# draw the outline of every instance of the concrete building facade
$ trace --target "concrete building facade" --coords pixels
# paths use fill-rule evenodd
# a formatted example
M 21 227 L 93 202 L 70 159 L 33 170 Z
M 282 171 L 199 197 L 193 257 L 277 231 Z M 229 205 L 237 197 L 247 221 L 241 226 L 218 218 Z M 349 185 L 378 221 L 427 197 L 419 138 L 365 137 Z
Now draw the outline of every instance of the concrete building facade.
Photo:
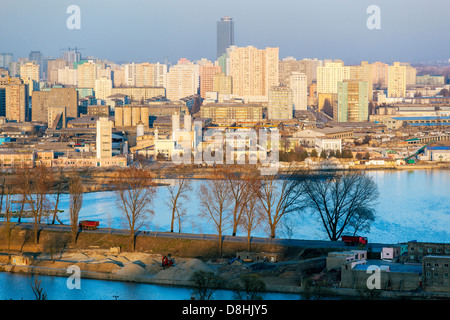
M 292 91 L 289 87 L 285 86 L 278 86 L 276 87 L 272 87 L 269 91 L 268 116 L 269 120 L 280 120 L 293 119 L 293 96 Z
M 32 97 L 32 117 L 31 117 L 33 121 L 40 121 L 46 123 L 48 122 L 48 108 L 51 106 L 66 107 L 66 118 L 77 118 L 79 114 L 78 111 L 78 94 L 76 88 L 52 88 L 48 91 L 37 91 L 33 92 Z
M 368 120 L 368 111 L 369 101 L 368 97 L 369 91 L 367 82 L 356 80 L 347 80 L 338 83 L 337 106 L 336 112 L 333 112 L 333 118 L 339 122 L 359 122 Z
M 393 65 L 388 67 L 388 97 L 406 97 L 406 66 L 402 65 L 398 62 L 394 62 Z

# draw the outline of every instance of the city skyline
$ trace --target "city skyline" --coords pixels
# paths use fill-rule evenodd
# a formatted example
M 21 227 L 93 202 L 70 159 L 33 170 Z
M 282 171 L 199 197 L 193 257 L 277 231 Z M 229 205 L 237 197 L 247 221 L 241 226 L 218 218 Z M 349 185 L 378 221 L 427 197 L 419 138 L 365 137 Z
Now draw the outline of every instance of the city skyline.
M 81 29 L 69 30 L 66 26 L 66 21 L 70 15 L 65 10 L 74 3 L 67 1 L 56 2 L 47 0 L 37 2 L 20 0 L 5 4 L 0 16 L 6 25 L 12 25 L 16 27 L 0 30 L 0 52 L 12 52 L 15 59 L 28 56 L 31 51 L 40 51 L 45 56 L 59 57 L 65 48 L 78 46 L 84 56 L 93 56 L 119 63 L 130 62 L 163 62 L 166 58 L 174 64 L 181 56 L 193 61 L 203 58 L 216 60 L 216 23 L 223 16 L 231 16 L 235 24 L 235 45 L 243 47 L 252 45 L 258 48 L 280 47 L 280 59 L 290 56 L 298 58 L 341 58 L 346 65 L 357 63 L 362 60 L 387 62 L 400 61 L 415 62 L 433 60 L 448 61 L 449 44 L 443 41 L 436 41 L 436 37 L 450 26 L 446 14 L 450 9 L 450 3 L 444 0 L 434 0 L 429 3 L 421 3 L 377 1 L 381 14 L 381 30 L 369 30 L 365 24 L 370 15 L 366 11 L 372 2 L 351 0 L 343 3 L 320 1 L 312 3 L 300 3 L 288 0 L 274 3 L 249 1 L 244 8 L 240 2 L 214 3 L 198 0 L 187 4 L 174 1 L 167 3 L 139 3 L 135 1 L 121 2 L 117 1 L 103 2 L 76 1 L 81 11 Z M 426 14 L 431 4 L 440 8 L 431 14 Z M 120 23 L 127 20 L 131 23 Z

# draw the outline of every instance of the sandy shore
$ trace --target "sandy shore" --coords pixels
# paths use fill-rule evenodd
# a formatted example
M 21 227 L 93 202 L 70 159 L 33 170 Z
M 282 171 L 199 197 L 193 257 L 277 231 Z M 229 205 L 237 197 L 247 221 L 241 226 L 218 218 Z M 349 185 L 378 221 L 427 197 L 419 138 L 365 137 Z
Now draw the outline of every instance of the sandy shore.
M 266 267 L 261 267 L 261 263 L 256 271 L 250 264 L 240 265 L 230 265 L 226 259 L 203 261 L 199 259 L 174 257 L 174 266 L 167 268 L 161 266 L 162 255 L 158 254 L 125 252 L 117 254 L 112 254 L 107 250 L 98 249 L 92 250 L 86 249 L 84 250 L 70 250 L 54 257 L 54 262 L 48 254 L 41 254 L 35 257 L 30 266 L 20 266 L 8 264 L 8 257 L 4 255 L 0 256 L 0 271 L 10 272 L 31 273 L 45 275 L 68 277 L 67 268 L 73 265 L 80 267 L 82 278 L 87 278 L 104 280 L 125 281 L 167 285 L 192 286 L 191 276 L 197 271 L 213 272 L 222 276 L 228 286 L 236 282 L 241 274 L 253 272 L 260 273 L 267 287 L 271 291 L 296 293 L 301 292 L 299 281 L 300 274 L 292 271 L 287 271 L 280 267 L 287 265 L 293 265 L 293 262 L 266 263 Z

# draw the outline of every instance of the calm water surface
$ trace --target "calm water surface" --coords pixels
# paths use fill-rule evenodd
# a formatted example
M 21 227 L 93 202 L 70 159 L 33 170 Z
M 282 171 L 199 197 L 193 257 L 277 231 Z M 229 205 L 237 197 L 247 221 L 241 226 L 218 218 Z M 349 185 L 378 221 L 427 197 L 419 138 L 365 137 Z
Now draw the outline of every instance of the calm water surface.
M 192 293 L 192 289 L 184 287 L 174 287 L 126 282 L 110 281 L 87 279 L 81 279 L 80 289 L 67 289 L 67 278 L 63 277 L 39 276 L 41 281 L 41 285 L 47 295 L 49 300 L 112 300 L 116 299 L 123 300 L 190 300 Z M 34 300 L 35 298 L 31 288 L 30 281 L 34 281 L 29 275 L 6 273 L 0 272 L 0 300 Z M 295 294 L 273 293 L 267 293 L 262 297 L 266 300 L 299 300 L 301 295 Z M 233 300 L 234 296 L 232 291 L 220 290 L 213 295 L 214 300 Z
M 413 240 L 428 242 L 450 242 L 450 170 L 416 170 L 414 171 L 374 171 L 367 173 L 373 177 L 379 188 L 380 196 L 377 206 L 377 217 L 368 233 L 360 234 L 368 237 L 370 242 L 395 243 Z M 127 228 L 121 215 L 117 208 L 113 192 L 93 192 L 84 195 L 83 204 L 80 214 L 80 220 L 87 219 L 100 220 L 100 227 Z M 192 180 L 193 191 L 189 194 L 189 201 L 185 201 L 186 216 L 180 231 L 187 233 L 195 233 L 216 234 L 213 225 L 206 219 L 197 219 L 201 210 L 198 197 L 199 188 L 203 181 L 199 180 Z M 293 226 L 292 238 L 312 240 L 327 240 L 320 223 L 313 213 L 306 212 L 302 214 L 294 216 L 287 221 L 287 225 Z M 154 215 L 144 226 L 143 230 L 162 231 L 169 231 L 171 215 L 167 202 L 169 195 L 167 187 L 160 187 L 153 205 Z M 59 208 L 65 211 L 59 216 L 65 224 L 69 224 L 69 195 L 62 195 Z M 267 237 L 268 233 L 263 227 L 254 231 L 253 236 Z M 288 237 L 286 228 L 280 227 L 276 236 L 284 239 Z
M 427 242 L 450 242 L 450 170 L 417 170 L 415 171 L 377 171 L 369 172 L 377 184 L 381 195 L 377 207 L 377 218 L 368 233 L 364 234 L 371 242 L 394 243 L 412 240 Z M 122 300 L 138 299 L 155 300 L 181 300 L 190 299 L 192 292 L 189 288 L 171 287 L 143 284 L 86 279 L 82 279 L 82 286 L 80 290 L 69 290 L 66 285 L 67 277 L 40 277 L 44 288 L 50 299 L 89 300 L 112 299 L 116 296 Z M 102 227 L 124 228 L 122 219 L 116 205 L 113 192 L 96 192 L 85 194 L 80 219 L 100 220 Z M 213 225 L 204 219 L 196 218 L 200 210 L 197 194 L 202 181 L 192 180 L 193 190 L 190 195 L 190 199 L 184 205 L 187 215 L 182 227 L 182 232 L 195 233 L 214 233 Z M 0 273 L 0 299 L 34 299 L 28 275 Z M 305 213 L 300 216 L 290 219 L 289 224 L 295 227 L 292 238 L 303 239 L 327 239 L 317 219 L 312 213 Z M 146 230 L 166 231 L 170 230 L 170 213 L 167 203 L 168 192 L 166 187 L 160 187 L 153 206 L 156 215 L 144 226 Z M 300 299 L 300 295 L 270 293 L 265 295 L 265 299 L 278 300 Z M 65 224 L 69 224 L 68 210 L 69 206 L 68 195 L 62 195 L 61 208 L 65 211 L 59 215 Z M 229 291 L 218 291 L 214 299 L 222 300 L 233 299 L 233 293 Z M 254 236 L 268 236 L 265 229 L 254 231 Z M 283 238 L 286 234 L 281 227 L 277 235 Z

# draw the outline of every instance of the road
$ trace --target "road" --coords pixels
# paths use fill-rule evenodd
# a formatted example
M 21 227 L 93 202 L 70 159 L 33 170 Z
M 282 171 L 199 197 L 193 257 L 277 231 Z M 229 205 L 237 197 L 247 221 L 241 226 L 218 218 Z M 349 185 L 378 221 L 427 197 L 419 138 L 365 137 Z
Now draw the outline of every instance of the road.
M 348 246 L 342 241 L 307 240 L 295 239 L 284 239 L 274 238 L 274 239 L 259 237 L 251 237 L 251 244 L 266 244 L 295 247 L 316 248 L 345 248 L 352 249 L 357 247 Z M 152 231 L 140 231 L 136 234 L 141 237 L 169 238 L 172 239 L 199 240 L 204 240 L 217 241 L 219 236 L 211 234 L 201 234 L 179 233 Z M 129 230 L 123 229 L 118 229 L 100 228 L 96 230 L 83 230 L 82 233 L 93 233 L 119 235 L 129 235 Z M 55 231 L 61 231 L 70 232 L 72 228 L 68 225 L 54 225 L 40 224 L 39 226 L 40 230 Z M 247 238 L 240 236 L 229 236 L 223 236 L 224 243 L 230 242 L 243 243 L 247 243 Z M 391 244 L 375 243 L 371 243 L 369 242 L 365 248 L 368 249 L 370 248 L 375 251 L 380 251 L 382 247 L 387 246 Z M 34 230 L 34 223 L 21 223 L 21 224 L 14 225 L 23 229 Z M 2 226 L 4 222 L 0 222 L 0 226 Z

